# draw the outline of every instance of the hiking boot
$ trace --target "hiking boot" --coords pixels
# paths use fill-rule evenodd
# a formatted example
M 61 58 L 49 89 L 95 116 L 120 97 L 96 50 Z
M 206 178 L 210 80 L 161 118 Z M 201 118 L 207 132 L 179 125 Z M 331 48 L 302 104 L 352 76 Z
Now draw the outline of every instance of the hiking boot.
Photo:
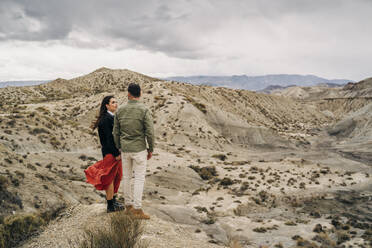
M 116 208 L 112 205 L 107 205 L 107 213 L 115 212 L 116 210 Z
M 121 206 L 116 206 L 112 205 L 114 206 L 107 206 L 107 213 L 116 212 L 124 210 L 124 207 L 123 206 L 119 207 Z
M 146 220 L 150 219 L 150 216 L 144 213 L 142 209 L 138 209 L 132 208 L 130 211 L 130 212 L 136 220 L 137 219 L 146 219 Z
M 121 203 L 117 201 L 116 200 L 116 196 L 114 196 L 113 201 L 113 206 L 115 207 L 116 211 L 119 211 L 124 210 L 124 205 Z
M 133 209 L 133 205 L 126 205 L 125 208 L 125 212 L 126 214 L 130 214 L 132 209 Z
M 116 211 L 120 211 L 124 210 L 124 206 L 120 206 L 116 204 L 115 205 L 115 200 L 113 199 L 109 200 L 107 200 L 107 213 L 116 212 Z

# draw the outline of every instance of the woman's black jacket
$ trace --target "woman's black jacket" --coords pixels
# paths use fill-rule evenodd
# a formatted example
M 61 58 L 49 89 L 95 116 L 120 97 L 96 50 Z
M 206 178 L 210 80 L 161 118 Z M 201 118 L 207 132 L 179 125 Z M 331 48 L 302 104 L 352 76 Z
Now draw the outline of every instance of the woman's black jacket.
M 98 125 L 98 130 L 100 141 L 102 148 L 101 147 L 103 157 L 104 157 L 108 154 L 112 154 L 115 157 L 119 155 L 120 155 L 120 151 L 115 146 L 112 133 L 113 129 L 114 120 L 114 116 L 113 116 L 107 112 L 105 113 L 104 113 Z

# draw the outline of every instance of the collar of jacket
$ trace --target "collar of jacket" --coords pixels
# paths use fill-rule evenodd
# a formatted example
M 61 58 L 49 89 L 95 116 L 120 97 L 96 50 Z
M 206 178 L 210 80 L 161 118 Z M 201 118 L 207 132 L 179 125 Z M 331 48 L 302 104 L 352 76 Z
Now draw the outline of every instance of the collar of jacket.
M 138 103 L 138 100 L 128 100 L 128 103 Z

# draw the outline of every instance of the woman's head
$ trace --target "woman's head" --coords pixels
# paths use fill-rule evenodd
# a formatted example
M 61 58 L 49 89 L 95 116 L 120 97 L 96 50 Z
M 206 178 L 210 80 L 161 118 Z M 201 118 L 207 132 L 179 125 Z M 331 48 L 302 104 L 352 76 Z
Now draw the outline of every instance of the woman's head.
M 118 105 L 116 99 L 115 100 L 114 96 L 108 96 L 104 98 L 101 105 L 101 109 L 102 109 L 102 105 L 105 105 L 106 109 L 107 112 L 107 110 L 113 113 L 117 110 Z
M 92 124 L 91 127 L 93 130 L 98 127 L 98 125 L 103 115 L 108 111 L 112 112 L 113 114 L 116 110 L 118 106 L 117 103 L 117 102 L 113 95 L 108 95 L 110 96 L 105 96 L 102 101 L 100 106 L 100 110 L 96 119 Z

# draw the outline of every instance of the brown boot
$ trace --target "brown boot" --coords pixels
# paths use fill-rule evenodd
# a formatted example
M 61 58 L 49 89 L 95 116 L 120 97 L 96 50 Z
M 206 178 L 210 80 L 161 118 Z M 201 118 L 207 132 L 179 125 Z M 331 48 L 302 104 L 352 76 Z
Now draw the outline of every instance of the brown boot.
M 150 219 L 150 216 L 144 213 L 142 209 L 138 209 L 132 208 L 130 211 L 134 218 L 137 219 L 146 219 L 146 220 Z
M 131 213 L 132 208 L 133 210 L 133 205 L 126 205 L 125 208 L 125 214 L 127 214 Z

